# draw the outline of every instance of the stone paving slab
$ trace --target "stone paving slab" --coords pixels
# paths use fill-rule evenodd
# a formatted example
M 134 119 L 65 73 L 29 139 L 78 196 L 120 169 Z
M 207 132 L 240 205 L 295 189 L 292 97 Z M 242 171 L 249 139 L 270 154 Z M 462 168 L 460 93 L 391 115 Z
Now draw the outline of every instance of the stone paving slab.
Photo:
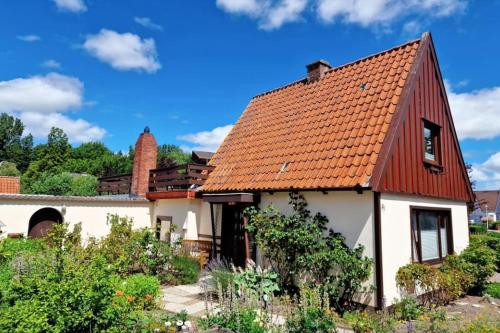
M 166 310 L 175 313 L 179 313 L 183 311 L 187 311 L 188 315 L 200 317 L 205 314 L 205 303 L 202 297 L 202 289 L 197 285 L 181 285 L 183 286 L 165 287 L 161 288 L 161 295 L 162 293 L 161 301 L 162 307 Z

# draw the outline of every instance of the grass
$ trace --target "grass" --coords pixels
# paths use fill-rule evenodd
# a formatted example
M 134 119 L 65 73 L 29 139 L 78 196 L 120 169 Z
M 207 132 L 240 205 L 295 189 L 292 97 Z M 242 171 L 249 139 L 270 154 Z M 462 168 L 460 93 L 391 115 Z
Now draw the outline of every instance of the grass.
M 488 284 L 488 285 L 485 292 L 489 295 L 495 298 L 500 298 L 500 283 L 496 282 L 494 283 L 492 283 Z

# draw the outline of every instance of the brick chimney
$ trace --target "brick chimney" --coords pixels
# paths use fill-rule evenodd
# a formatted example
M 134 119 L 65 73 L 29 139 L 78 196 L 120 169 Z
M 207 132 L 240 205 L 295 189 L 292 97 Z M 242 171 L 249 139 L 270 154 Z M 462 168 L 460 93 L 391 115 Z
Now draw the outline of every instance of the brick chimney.
M 131 194 L 143 196 L 148 192 L 149 178 L 149 171 L 156 168 L 157 164 L 157 143 L 154 137 L 150 132 L 149 127 L 146 127 L 143 133 L 141 133 L 136 143 L 131 186 Z
M 318 60 L 306 66 L 307 70 L 307 76 L 308 82 L 313 82 L 323 77 L 325 73 L 331 69 L 332 67 L 327 61 L 323 60 Z

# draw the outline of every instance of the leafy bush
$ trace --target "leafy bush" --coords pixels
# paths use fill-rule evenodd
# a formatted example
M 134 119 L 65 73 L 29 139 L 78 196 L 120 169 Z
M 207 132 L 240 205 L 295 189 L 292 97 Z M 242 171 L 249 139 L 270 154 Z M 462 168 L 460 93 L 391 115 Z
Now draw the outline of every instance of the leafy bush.
M 267 298 L 280 290 L 277 282 L 278 274 L 267 269 L 262 269 L 250 261 L 245 269 L 239 268 L 234 275 L 234 281 L 237 292 L 242 292 L 244 291 L 255 295 L 259 298 L 263 297 Z
M 5 161 L 0 161 L 0 176 L 10 176 L 19 177 L 21 174 L 21 172 L 17 169 L 16 164 L 11 162 Z
M 496 271 L 500 273 L 500 233 L 492 232 L 490 232 L 486 235 L 471 235 L 470 238 L 470 243 L 473 244 L 481 244 L 487 246 L 496 252 Z
M 61 173 L 57 173 L 53 174 L 49 173 L 42 173 L 36 180 L 32 182 L 28 191 L 29 193 L 38 194 L 63 195 L 90 196 L 97 195 L 97 189 L 98 181 L 95 176 L 87 175 L 80 175 L 65 172 Z
M 471 234 L 486 234 L 487 231 L 486 226 L 485 224 L 470 224 L 469 226 L 469 230 Z
M 342 235 L 331 230 L 325 238 L 324 233 L 328 221 L 326 217 L 318 213 L 313 216 L 307 208 L 307 204 L 302 195 L 290 193 L 290 203 L 294 212 L 289 216 L 282 215 L 276 208 L 270 206 L 261 211 L 251 207 L 244 212 L 249 216 L 248 230 L 255 235 L 255 239 L 264 256 L 270 263 L 273 270 L 277 272 L 280 284 L 283 290 L 297 291 L 296 281 L 300 280 L 323 284 L 336 310 L 342 312 L 354 307 L 356 295 L 366 291 L 362 284 L 369 278 L 371 272 L 372 260 L 362 255 L 364 249 L 361 245 L 351 249 L 345 243 L 345 239 Z
M 471 323 L 462 329 L 459 330 L 455 333 L 498 333 L 500 330 L 500 324 L 498 321 L 495 323 L 490 323 L 486 321 L 484 321 L 479 320 Z
M 423 314 L 423 309 L 420 305 L 416 298 L 412 297 L 403 297 L 400 301 L 394 304 L 394 311 L 396 318 L 400 320 L 407 321 L 415 320 Z
M 486 288 L 485 293 L 491 296 L 491 297 L 498 298 L 500 299 L 500 283 L 496 282 L 498 283 L 489 283 Z
M 200 266 L 199 262 L 196 258 L 192 258 L 187 256 L 175 256 L 172 258 L 171 267 L 169 273 L 171 277 L 169 281 L 172 284 L 193 284 L 197 282 L 200 274 Z
M 460 255 L 465 261 L 473 266 L 471 272 L 473 277 L 472 288 L 474 292 L 482 292 L 484 289 L 490 277 L 495 273 L 497 256 L 496 252 L 492 249 L 480 243 L 471 243 Z
M 320 288 L 310 288 L 306 287 L 301 289 L 300 299 L 297 305 L 288 316 L 286 327 L 289 333 L 315 332 L 320 333 L 325 333 L 336 332 L 336 324 L 334 314 L 330 309 L 330 306 L 327 295 L 323 295 Z
M 158 293 L 158 281 L 154 278 L 143 276 L 133 276 L 128 278 L 125 283 L 121 282 L 114 265 L 110 265 L 107 259 L 97 248 L 96 244 L 91 244 L 86 248 L 80 246 L 79 228 L 68 233 L 66 223 L 54 227 L 46 240 L 47 246 L 43 246 L 34 241 L 16 241 L 10 240 L 1 243 L 3 254 L 6 249 L 17 252 L 9 261 L 5 261 L 12 273 L 10 277 L 2 286 L 2 297 L 0 301 L 0 332 L 74 332 L 105 331 L 109 332 L 136 331 L 143 328 L 149 321 L 148 316 L 143 313 L 143 309 L 153 307 L 154 298 Z
M 123 297 L 133 306 L 141 310 L 153 308 L 156 299 L 159 294 L 159 283 L 158 279 L 152 276 L 148 276 L 141 274 L 136 274 L 128 277 L 116 285 L 116 296 Z
M 116 270 L 121 274 L 142 273 L 156 275 L 162 283 L 168 279 L 168 266 L 172 258 L 172 249 L 170 243 L 159 241 L 151 230 L 146 228 L 138 230 L 132 230 L 133 219 L 116 215 L 108 215 L 108 222 L 110 228 L 110 232 L 106 238 L 100 243 L 100 251 L 105 256 L 109 263 L 113 264 Z
M 355 333 L 366 333 L 373 332 L 375 328 L 375 323 L 373 319 L 369 316 L 367 312 L 353 311 L 355 312 L 349 312 L 345 313 L 343 317 L 349 324 Z

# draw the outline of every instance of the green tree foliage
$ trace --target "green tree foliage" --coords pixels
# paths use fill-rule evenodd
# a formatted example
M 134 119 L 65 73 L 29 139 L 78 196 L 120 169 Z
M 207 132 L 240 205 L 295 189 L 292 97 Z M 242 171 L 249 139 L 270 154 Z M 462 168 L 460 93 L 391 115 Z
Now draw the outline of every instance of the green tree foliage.
M 29 189 L 29 193 L 38 194 L 63 195 L 88 196 L 97 195 L 97 188 L 98 182 L 96 177 L 89 175 L 84 175 L 72 174 L 65 172 L 57 174 L 42 173 L 39 178 L 32 183 Z
M 0 164 L 0 176 L 20 176 L 21 174 L 14 163 L 6 161 L 1 161 Z
M 167 159 L 174 163 L 178 165 L 186 164 L 191 162 L 191 155 L 184 152 L 181 148 L 176 145 L 170 144 L 164 144 L 158 146 L 158 164 L 166 159 Z
M 27 168 L 32 158 L 33 144 L 33 138 L 30 134 L 22 138 L 24 127 L 20 119 L 18 119 L 3 112 L 0 116 L 0 161 L 9 161 L 15 163 L 20 170 L 23 171 Z

